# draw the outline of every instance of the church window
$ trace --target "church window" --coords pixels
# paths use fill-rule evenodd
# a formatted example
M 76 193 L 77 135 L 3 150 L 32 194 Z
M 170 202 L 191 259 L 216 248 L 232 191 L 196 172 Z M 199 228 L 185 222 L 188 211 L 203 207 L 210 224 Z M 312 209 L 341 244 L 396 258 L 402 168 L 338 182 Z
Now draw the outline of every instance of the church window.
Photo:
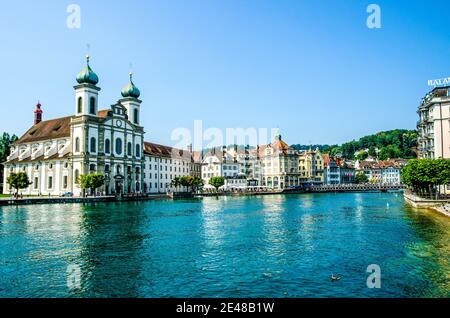
M 138 109 L 134 109 L 134 124 L 139 124 L 139 113 Z
M 90 149 L 91 153 L 95 153 L 96 151 L 96 138 L 92 137 L 90 143 Z
M 132 156 L 132 144 L 129 142 L 127 146 L 127 154 L 128 156 Z
M 117 138 L 116 141 L 116 146 L 115 144 L 116 148 L 115 146 L 116 150 L 116 153 L 119 155 L 121 155 L 123 150 L 122 147 L 122 140 L 119 138 Z
M 105 152 L 106 154 L 110 154 L 110 141 L 111 140 L 107 139 L 105 141 Z
M 79 97 L 78 99 L 77 106 L 77 110 L 78 114 L 82 113 L 82 97 Z
M 91 97 L 90 100 L 90 114 L 96 115 L 95 114 L 96 104 L 95 106 L 96 101 L 94 97 Z
M 75 152 L 80 152 L 80 139 L 77 137 L 75 141 Z
M 138 145 L 140 144 L 136 145 L 136 157 L 138 157 L 139 159 L 140 155 L 140 145 Z

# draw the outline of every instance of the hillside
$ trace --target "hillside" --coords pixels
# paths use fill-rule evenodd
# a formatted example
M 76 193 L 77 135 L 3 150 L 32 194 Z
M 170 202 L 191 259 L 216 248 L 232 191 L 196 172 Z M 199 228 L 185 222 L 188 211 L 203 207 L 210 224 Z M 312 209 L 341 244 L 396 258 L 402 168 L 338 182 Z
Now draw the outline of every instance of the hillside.
M 291 146 L 296 149 L 301 150 L 309 149 L 310 147 L 314 149 L 317 147 L 323 152 L 333 155 L 341 155 L 346 158 L 351 159 L 364 159 L 368 156 L 377 157 L 381 160 L 385 160 L 389 158 L 403 158 L 408 159 L 416 157 L 415 149 L 417 148 L 417 131 L 413 130 L 408 130 L 396 129 L 362 137 L 358 140 L 354 140 L 340 145 L 302 145 L 296 144 Z

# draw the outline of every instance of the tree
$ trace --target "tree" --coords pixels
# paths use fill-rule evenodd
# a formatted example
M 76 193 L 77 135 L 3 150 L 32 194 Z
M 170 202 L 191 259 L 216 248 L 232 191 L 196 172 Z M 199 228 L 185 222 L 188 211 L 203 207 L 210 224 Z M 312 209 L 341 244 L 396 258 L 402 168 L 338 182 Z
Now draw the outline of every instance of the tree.
M 189 188 L 191 186 L 192 180 L 193 177 L 189 176 L 184 176 L 180 178 L 180 182 L 181 186 L 183 186 L 185 188 Z
M 355 176 L 355 181 L 357 184 L 361 184 L 366 183 L 369 181 L 367 176 L 363 173 L 357 173 Z
M 86 175 L 80 175 L 78 179 L 79 180 L 76 180 L 77 185 L 79 185 L 83 191 L 83 195 L 84 194 L 86 189 L 90 189 L 92 194 L 96 195 L 95 194 L 95 190 L 104 185 L 105 181 L 105 178 L 103 174 L 90 174 Z
M 8 156 L 10 155 L 10 150 L 11 146 L 14 142 L 18 140 L 18 137 L 15 135 L 10 136 L 8 133 L 4 132 L 2 136 L 0 138 L 0 163 L 2 163 L 6 161 Z
M 217 192 L 219 188 L 225 184 L 225 178 L 221 176 L 216 176 L 218 177 L 213 177 L 209 179 L 209 184 L 215 187 L 216 191 Z
M 180 179 L 182 178 L 178 177 L 175 177 L 171 182 L 171 186 L 177 189 L 178 191 L 178 187 L 181 186 L 181 181 Z
M 368 155 L 369 154 L 365 151 L 359 151 L 356 156 L 355 159 L 358 160 L 363 160 L 367 159 Z
M 450 184 L 450 160 L 446 159 L 417 159 L 413 160 L 410 160 L 406 166 L 402 169 L 401 174 L 402 182 L 409 186 L 414 192 L 420 195 L 432 195 L 435 191 L 437 195 L 436 187 L 442 185 L 446 185 Z
M 16 189 L 16 194 L 18 194 L 19 190 L 24 189 L 25 189 L 30 185 L 32 184 L 29 179 L 27 174 L 24 172 L 14 173 L 13 171 L 8 177 L 6 181 L 9 186 L 14 189 Z
M 202 189 L 204 185 L 204 182 L 202 178 L 198 177 L 194 177 L 192 180 L 191 186 L 192 190 L 194 193 Z

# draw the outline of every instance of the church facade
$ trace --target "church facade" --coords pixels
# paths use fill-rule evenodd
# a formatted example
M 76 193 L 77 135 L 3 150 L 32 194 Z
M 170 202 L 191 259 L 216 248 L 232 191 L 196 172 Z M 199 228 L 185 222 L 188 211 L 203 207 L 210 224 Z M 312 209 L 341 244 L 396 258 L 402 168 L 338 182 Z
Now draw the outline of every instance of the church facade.
M 140 92 L 133 82 L 132 73 L 129 82 L 121 92 L 122 98 L 108 109 L 98 110 L 100 90 L 98 77 L 92 70 L 87 56 L 87 65 L 76 77 L 77 84 L 74 88 L 74 111 L 72 116 L 43 121 L 43 112 L 39 103 L 36 107 L 34 125 L 12 146 L 10 155 L 4 165 L 4 186 L 3 193 L 7 194 L 13 191 L 6 182 L 8 175 L 14 172 L 26 172 L 32 184 L 20 192 L 29 195 L 59 195 L 72 192 L 75 196 L 80 196 L 82 191 L 77 183 L 78 176 L 87 174 L 100 173 L 105 176 L 105 185 L 98 190 L 104 194 L 125 194 L 146 192 L 153 193 L 163 193 L 170 189 L 170 180 L 177 176 L 194 175 L 201 169 L 194 161 L 192 150 L 182 150 L 150 143 L 144 141 L 145 130 L 140 124 L 140 115 L 141 107 Z

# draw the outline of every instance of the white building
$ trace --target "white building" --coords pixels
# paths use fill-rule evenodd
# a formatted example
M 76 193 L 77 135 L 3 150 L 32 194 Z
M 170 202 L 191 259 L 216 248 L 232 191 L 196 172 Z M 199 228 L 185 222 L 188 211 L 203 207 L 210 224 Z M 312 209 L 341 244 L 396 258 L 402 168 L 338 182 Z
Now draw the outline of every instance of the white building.
M 95 173 L 105 174 L 106 184 L 98 190 L 106 194 L 122 193 L 163 192 L 169 190 L 172 177 L 200 173 L 200 164 L 195 164 L 192 149 L 184 151 L 144 142 L 144 129 L 140 124 L 140 92 L 133 82 L 131 73 L 130 81 L 121 92 L 122 97 L 108 109 L 99 110 L 100 92 L 99 79 L 90 67 L 88 56 L 86 67 L 76 76 L 77 84 L 74 88 L 74 111 L 71 116 L 43 121 L 41 105 L 36 106 L 34 124 L 11 148 L 11 153 L 4 165 L 4 194 L 12 192 L 6 180 L 11 172 L 26 172 L 32 184 L 20 192 L 31 195 L 59 195 L 65 192 L 71 192 L 78 196 L 83 193 L 76 181 L 80 175 Z
M 417 112 L 419 116 L 419 120 L 417 123 L 417 128 L 419 133 L 418 142 L 418 154 L 419 158 L 450 158 L 450 86 L 444 87 L 437 87 L 427 94 L 422 100 Z

